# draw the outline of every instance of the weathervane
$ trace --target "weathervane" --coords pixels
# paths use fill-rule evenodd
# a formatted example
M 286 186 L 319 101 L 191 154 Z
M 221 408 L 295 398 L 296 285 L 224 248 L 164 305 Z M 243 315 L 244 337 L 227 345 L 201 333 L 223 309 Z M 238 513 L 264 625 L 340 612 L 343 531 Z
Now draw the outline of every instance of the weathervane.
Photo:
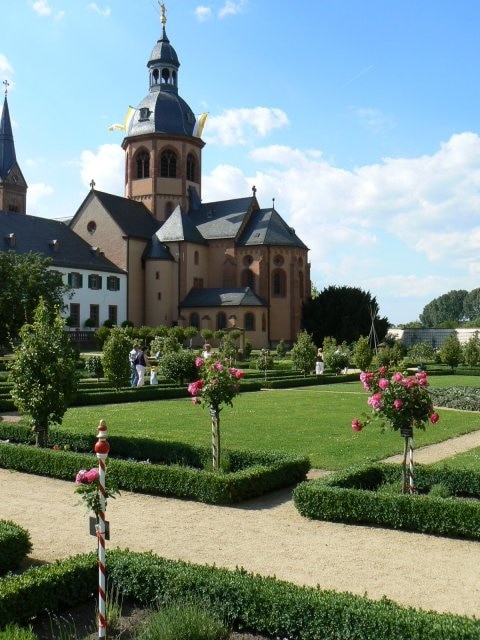
M 4 80 L 3 83 L 4 87 L 5 85 L 5 91 L 4 89 L 5 95 L 7 95 L 8 91 L 8 87 L 10 86 L 10 82 L 9 84 L 8 80 Z
M 164 3 L 162 2 L 161 4 L 159 1 L 159 7 L 160 5 L 162 15 L 161 17 L 161 21 L 162 25 L 165 25 L 167 21 L 166 14 L 166 8 Z

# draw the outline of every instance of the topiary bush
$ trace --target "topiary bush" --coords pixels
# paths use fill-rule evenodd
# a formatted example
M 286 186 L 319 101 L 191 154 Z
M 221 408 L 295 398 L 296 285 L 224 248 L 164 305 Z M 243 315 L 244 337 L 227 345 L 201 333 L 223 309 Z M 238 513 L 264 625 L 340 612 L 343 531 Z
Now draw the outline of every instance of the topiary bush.
M 28 554 L 32 549 L 32 545 L 29 532 L 13 522 L 8 520 L 0 520 L 0 575 L 17 568 L 25 559 Z

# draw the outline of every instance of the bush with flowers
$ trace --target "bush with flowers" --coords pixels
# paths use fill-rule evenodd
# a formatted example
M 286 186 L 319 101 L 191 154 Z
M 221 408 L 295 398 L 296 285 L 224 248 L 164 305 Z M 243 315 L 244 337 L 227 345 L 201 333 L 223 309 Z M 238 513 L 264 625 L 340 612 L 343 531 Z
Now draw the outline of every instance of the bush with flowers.
M 362 372 L 359 376 L 364 388 L 370 395 L 367 401 L 372 410 L 371 416 L 362 421 L 356 418 L 352 422 L 353 431 L 360 431 L 373 420 L 379 421 L 383 429 L 388 424 L 395 430 L 400 430 L 402 434 L 413 426 L 424 430 L 429 421 L 434 424 L 439 420 L 438 414 L 434 411 L 432 399 L 427 389 L 428 381 L 426 372 L 422 371 L 412 376 L 407 376 L 399 371 L 390 376 L 387 367 L 382 367 L 376 372 Z
M 199 376 L 197 380 L 189 384 L 188 391 L 191 395 L 193 404 L 201 404 L 210 408 L 212 423 L 212 466 L 214 471 L 218 471 L 220 456 L 220 425 L 219 414 L 223 404 L 233 405 L 233 399 L 240 391 L 240 381 L 244 375 L 243 371 L 230 366 L 229 361 L 224 359 L 202 358 L 198 357 L 195 362 Z
M 382 366 L 377 372 L 361 372 L 360 379 L 364 388 L 370 395 L 367 401 L 372 410 L 372 414 L 361 421 L 356 417 L 352 422 L 353 431 L 360 431 L 373 420 L 379 421 L 383 430 L 388 425 L 399 432 L 405 440 L 402 470 L 402 492 L 407 493 L 407 474 L 406 470 L 407 450 L 410 447 L 410 462 L 409 485 L 410 494 L 414 492 L 413 455 L 413 426 L 424 430 L 429 421 L 433 424 L 438 423 L 439 415 L 434 411 L 432 399 L 427 389 L 428 385 L 427 375 L 425 371 L 418 372 L 414 375 L 408 376 L 400 372 L 390 375 L 387 368 Z
M 75 493 L 79 494 L 89 510 L 93 511 L 97 517 L 101 510 L 100 494 L 99 489 L 99 482 L 100 476 L 97 468 L 93 468 L 88 471 L 86 470 L 81 470 L 77 473 L 75 481 L 76 486 Z M 110 485 L 109 487 L 105 487 L 105 508 L 107 503 L 107 498 L 114 498 L 119 492 L 117 488 Z
M 205 359 L 198 357 L 195 362 L 199 379 L 189 384 L 188 391 L 191 395 L 193 404 L 203 404 L 219 412 L 223 403 L 232 406 L 232 399 L 239 393 L 240 387 L 240 381 L 244 375 L 243 371 L 230 366 L 228 360 L 221 360 Z

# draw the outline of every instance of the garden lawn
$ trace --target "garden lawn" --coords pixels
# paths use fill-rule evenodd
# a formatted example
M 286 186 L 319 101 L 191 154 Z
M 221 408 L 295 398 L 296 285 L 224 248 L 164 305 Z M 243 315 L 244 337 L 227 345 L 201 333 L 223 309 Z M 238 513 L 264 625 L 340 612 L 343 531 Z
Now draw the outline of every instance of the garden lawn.
M 223 448 L 275 451 L 308 455 L 314 468 L 337 469 L 378 460 L 403 452 L 403 440 L 398 433 L 390 430 L 382 433 L 376 424 L 356 434 L 351 428 L 351 420 L 367 411 L 367 393 L 359 389 L 359 382 L 348 386 L 348 393 L 340 384 L 305 389 L 279 390 L 245 393 L 235 398 L 233 408 L 225 407 L 220 414 L 222 444 Z M 68 409 L 61 428 L 77 432 L 91 433 L 93 443 L 100 418 L 106 420 L 110 434 L 181 442 L 206 446 L 210 445 L 210 418 L 208 409 L 194 405 L 187 399 L 75 408 Z M 416 448 L 475 430 L 480 428 L 480 413 L 444 410 L 440 409 L 440 422 L 435 425 L 428 425 L 426 432 L 415 430 L 415 444 Z
M 454 456 L 448 458 L 448 460 L 437 463 L 437 466 L 447 466 L 451 468 L 476 471 L 477 473 L 480 468 L 480 448 L 475 448 L 463 453 L 460 453 Z

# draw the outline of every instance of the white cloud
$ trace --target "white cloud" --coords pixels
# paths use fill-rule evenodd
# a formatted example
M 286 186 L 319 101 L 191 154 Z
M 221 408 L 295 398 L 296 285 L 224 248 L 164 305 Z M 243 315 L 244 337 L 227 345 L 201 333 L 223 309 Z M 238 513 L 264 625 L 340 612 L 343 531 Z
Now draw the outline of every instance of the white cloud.
M 208 117 L 204 131 L 203 137 L 208 143 L 229 146 L 246 145 L 257 137 L 265 137 L 274 129 L 285 127 L 289 124 L 288 118 L 283 110 L 276 108 L 258 107 L 254 108 L 242 108 L 225 110 L 221 115 Z
M 373 108 L 355 107 L 351 107 L 351 111 L 357 116 L 362 126 L 376 134 L 386 133 L 395 127 L 395 121 L 393 116 L 384 114 L 380 111 Z
M 249 195 L 254 184 L 260 206 L 269 207 L 275 197 L 275 207 L 310 249 L 313 282 L 322 288 L 331 284 L 348 284 L 370 290 L 380 302 L 388 299 L 400 323 L 415 319 L 421 305 L 452 289 L 462 288 L 470 290 L 478 286 L 480 271 L 480 136 L 467 132 L 454 135 L 440 146 L 435 153 L 414 158 L 386 158 L 376 164 L 362 166 L 350 171 L 336 167 L 325 159 L 319 150 L 306 150 L 277 145 L 256 148 L 249 153 L 250 167 L 247 171 L 223 164 L 216 167 L 203 180 L 202 196 L 204 201 Z M 234 128 L 232 136 L 242 137 Z M 397 298 L 403 300 L 403 308 L 398 304 Z
M 201 5 L 195 8 L 195 15 L 200 22 L 203 22 L 211 18 L 212 12 L 211 8 L 206 6 L 201 6 Z
M 43 16 L 48 16 L 52 14 L 52 9 L 47 0 L 35 0 L 32 4 L 33 9 L 38 15 Z
M 124 189 L 124 171 L 125 155 L 120 145 L 116 144 L 105 144 L 100 146 L 96 152 L 85 150 L 81 153 L 80 164 L 80 171 L 81 179 L 85 187 L 89 189 L 92 179 L 94 180 L 96 189 L 102 191 L 119 195 L 123 195 Z
M 95 2 L 91 2 L 86 6 L 88 10 L 90 10 L 102 16 L 103 17 L 107 17 L 111 15 L 111 8 L 109 7 L 104 8 L 106 9 L 101 9 Z
M 236 15 L 243 12 L 247 4 L 247 0 L 226 0 L 223 6 L 218 13 L 219 18 L 223 18 L 229 15 Z
M 6 56 L 4 54 L 0 53 L 0 73 L 4 79 L 5 75 L 8 79 L 12 76 L 14 72 L 12 67 Z
M 35 212 L 35 210 L 43 200 L 54 194 L 54 190 L 51 186 L 41 182 L 29 185 L 28 192 L 28 207 L 29 211 Z

